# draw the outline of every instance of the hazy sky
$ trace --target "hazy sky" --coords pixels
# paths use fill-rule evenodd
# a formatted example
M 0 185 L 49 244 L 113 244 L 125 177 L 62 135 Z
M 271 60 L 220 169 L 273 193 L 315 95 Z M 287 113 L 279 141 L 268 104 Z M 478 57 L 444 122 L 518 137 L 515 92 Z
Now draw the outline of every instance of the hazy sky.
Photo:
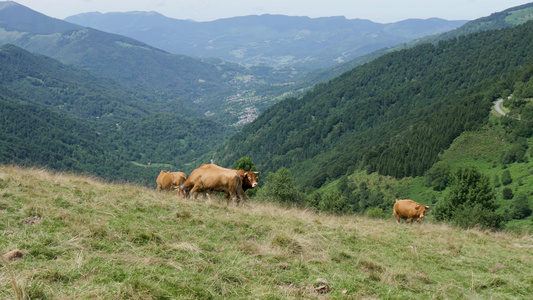
M 206 21 L 237 16 L 268 14 L 280 14 L 292 16 L 308 16 L 312 18 L 330 16 L 344 16 L 349 19 L 366 19 L 381 23 L 388 23 L 413 18 L 425 19 L 435 17 L 450 20 L 471 20 L 482 17 L 516 6 L 532 2 L 527 0 L 16 0 L 16 2 L 49 16 L 60 19 L 73 15 L 86 12 L 103 12 L 156 11 L 168 17 L 179 19 L 190 19 L 198 21 Z

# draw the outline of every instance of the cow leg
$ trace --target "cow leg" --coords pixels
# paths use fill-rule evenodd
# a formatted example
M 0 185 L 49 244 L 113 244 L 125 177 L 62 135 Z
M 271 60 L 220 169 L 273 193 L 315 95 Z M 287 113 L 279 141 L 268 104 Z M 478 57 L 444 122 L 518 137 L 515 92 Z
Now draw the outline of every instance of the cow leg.
M 208 202 L 211 203 L 212 201 L 211 196 L 211 192 L 213 191 L 209 190 L 206 190 L 205 193 L 206 197 Z
M 197 199 L 198 189 L 200 189 L 196 186 L 195 186 L 190 190 L 189 194 L 191 198 L 192 195 L 192 199 L 195 200 Z
M 233 200 L 234 204 L 239 202 L 238 201 L 237 198 L 236 193 L 232 192 L 229 192 L 229 197 L 226 198 L 227 206 L 229 206 L 230 199 Z
M 399 223 L 400 225 L 400 219 L 401 219 L 399 215 L 395 212 L 393 214 L 396 219 L 398 225 Z

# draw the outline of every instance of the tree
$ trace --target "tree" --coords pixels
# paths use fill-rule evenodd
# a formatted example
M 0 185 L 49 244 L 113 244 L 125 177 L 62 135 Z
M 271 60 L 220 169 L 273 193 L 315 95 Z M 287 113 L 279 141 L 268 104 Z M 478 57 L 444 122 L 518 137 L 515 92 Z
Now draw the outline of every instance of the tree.
M 452 178 L 452 182 L 450 186 L 450 193 L 449 197 L 437 203 L 435 210 L 435 216 L 437 220 L 450 222 L 455 225 L 464 228 L 469 228 L 477 226 L 484 228 L 499 228 L 501 223 L 501 218 L 496 213 L 497 206 L 495 200 L 495 195 L 490 185 L 488 177 L 480 173 L 476 167 L 465 167 L 457 170 Z
M 512 179 L 509 170 L 505 170 L 502 174 L 501 178 L 502 184 L 507 185 L 511 183 L 512 183 Z
M 503 199 L 508 200 L 513 198 L 514 196 L 511 188 L 507 187 L 504 187 L 502 191 L 502 193 Z
M 266 179 L 265 185 L 259 192 L 259 196 L 272 201 L 283 203 L 294 203 L 298 204 L 302 202 L 302 197 L 296 189 L 293 184 L 293 179 L 291 174 L 289 170 L 282 167 L 275 173 L 269 173 Z
M 250 171 L 255 172 L 257 168 L 251 159 L 252 158 L 246 157 L 242 157 L 233 165 L 233 169 L 240 170 Z M 251 188 L 253 189 L 248 189 L 246 192 L 247 195 L 251 197 L 256 195 L 259 189 L 255 188 Z M 260 175 L 258 173 L 257 181 L 259 181 L 259 177 Z
M 532 210 L 530 206 L 526 195 L 524 194 L 519 194 L 514 201 L 512 206 L 511 209 L 511 214 L 512 218 L 517 219 L 522 219 L 527 217 L 531 215 L 532 214 Z
M 426 172 L 425 177 L 425 182 L 426 186 L 431 187 L 436 191 L 442 191 L 446 188 L 449 183 L 450 179 L 450 170 L 449 166 L 440 163 L 436 163 L 431 169 Z
M 252 171 L 256 171 L 257 169 L 251 158 L 247 157 L 242 157 L 233 165 L 233 169 L 239 170 Z
M 496 174 L 494 174 L 494 187 L 497 188 L 501 186 L 501 184 L 499 176 Z

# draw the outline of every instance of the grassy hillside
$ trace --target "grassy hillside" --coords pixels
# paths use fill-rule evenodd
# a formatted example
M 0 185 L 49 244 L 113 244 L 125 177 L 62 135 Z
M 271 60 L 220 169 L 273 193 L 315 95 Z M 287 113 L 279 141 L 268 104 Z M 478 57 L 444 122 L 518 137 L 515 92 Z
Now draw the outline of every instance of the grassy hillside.
M 352 216 L 334 216 L 250 201 L 245 208 L 177 199 L 173 193 L 162 194 L 137 186 L 108 184 L 96 179 L 74 175 L 50 173 L 39 169 L 22 169 L 11 166 L 0 166 L 0 215 L 4 222 L 0 223 L 0 255 L 18 249 L 24 257 L 2 262 L 0 269 L 0 297 L 14 299 L 16 294 L 33 299 L 95 299 L 298 299 L 349 299 L 370 298 L 419 299 L 532 298 L 533 294 L 532 236 L 470 230 L 466 231 L 431 223 L 431 215 L 422 226 L 396 225 L 392 218 L 381 220 Z

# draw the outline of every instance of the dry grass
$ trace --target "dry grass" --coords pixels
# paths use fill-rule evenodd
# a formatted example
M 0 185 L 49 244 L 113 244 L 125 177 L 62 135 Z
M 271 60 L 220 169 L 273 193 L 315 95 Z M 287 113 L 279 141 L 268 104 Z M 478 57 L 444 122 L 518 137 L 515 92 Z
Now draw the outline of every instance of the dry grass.
M 26 299 L 292 299 L 486 299 L 524 299 L 533 297 L 533 238 L 528 235 L 516 235 L 475 230 L 462 230 L 438 224 L 425 223 L 421 226 L 396 225 L 394 219 L 383 220 L 352 216 L 336 216 L 294 208 L 283 208 L 274 204 L 250 202 L 246 207 L 227 207 L 223 204 L 180 200 L 172 193 L 160 193 L 137 186 L 109 184 L 94 178 L 7 166 L 2 166 L 0 173 L 0 255 L 18 248 L 26 255 L 9 262 L 18 291 L 14 287 L 7 268 L 0 266 L 0 299 L 16 299 L 17 291 Z

